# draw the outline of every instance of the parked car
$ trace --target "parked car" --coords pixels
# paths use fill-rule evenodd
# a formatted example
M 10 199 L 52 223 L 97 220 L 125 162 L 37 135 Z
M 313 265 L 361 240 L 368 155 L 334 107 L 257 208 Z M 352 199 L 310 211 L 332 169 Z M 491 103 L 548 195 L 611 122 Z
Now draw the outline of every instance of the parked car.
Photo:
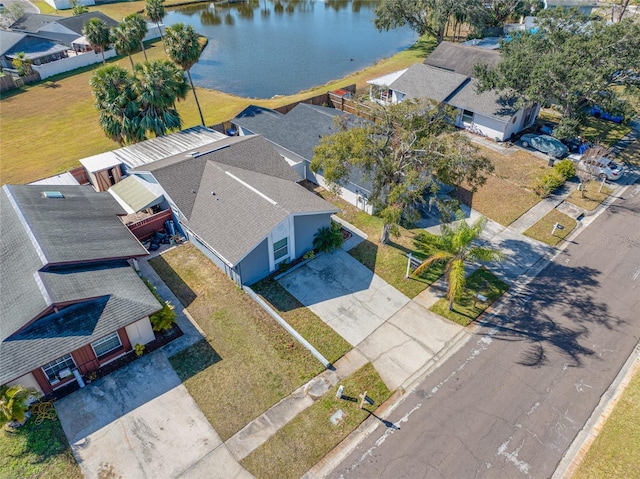
M 560 141 L 548 135 L 524 134 L 521 138 L 522 147 L 531 147 L 548 155 L 554 158 L 564 158 L 568 153 L 568 148 Z
M 552 123 L 544 123 L 540 128 L 540 133 L 547 135 L 552 135 L 555 127 L 556 125 Z
M 579 159 L 576 164 L 576 168 L 587 171 L 597 178 L 601 180 L 605 178 L 610 181 L 616 181 L 624 176 L 624 169 L 621 165 L 605 157 L 602 157 L 598 159 Z
M 594 105 L 590 110 L 590 114 L 595 117 L 614 122 L 620 124 L 625 118 L 621 115 L 613 115 L 607 112 L 602 110 L 598 105 Z

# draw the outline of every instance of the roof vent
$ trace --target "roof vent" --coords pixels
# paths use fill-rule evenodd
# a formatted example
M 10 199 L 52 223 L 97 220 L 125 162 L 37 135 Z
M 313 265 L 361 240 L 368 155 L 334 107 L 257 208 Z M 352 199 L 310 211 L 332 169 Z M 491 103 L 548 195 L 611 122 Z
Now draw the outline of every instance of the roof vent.
M 45 191 L 41 193 L 44 198 L 53 199 L 64 199 L 64 195 L 61 192 L 57 191 Z

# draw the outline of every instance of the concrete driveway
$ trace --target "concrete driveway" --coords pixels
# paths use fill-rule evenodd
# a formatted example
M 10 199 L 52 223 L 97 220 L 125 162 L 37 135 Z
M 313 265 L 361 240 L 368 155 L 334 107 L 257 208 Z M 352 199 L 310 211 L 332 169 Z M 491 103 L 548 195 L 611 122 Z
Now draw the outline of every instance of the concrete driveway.
M 435 356 L 461 333 L 462 327 L 448 321 L 429 311 L 430 301 L 419 295 L 412 300 L 384 281 L 343 250 L 320 256 L 281 278 L 280 284 L 354 346 L 373 364 L 387 386 L 393 390 L 401 386 L 433 362 Z
M 58 401 L 56 407 L 64 430 L 85 478 L 112 478 L 120 477 L 129 479 L 146 478 L 252 478 L 233 458 L 185 388 L 169 363 L 163 351 L 154 352 Z

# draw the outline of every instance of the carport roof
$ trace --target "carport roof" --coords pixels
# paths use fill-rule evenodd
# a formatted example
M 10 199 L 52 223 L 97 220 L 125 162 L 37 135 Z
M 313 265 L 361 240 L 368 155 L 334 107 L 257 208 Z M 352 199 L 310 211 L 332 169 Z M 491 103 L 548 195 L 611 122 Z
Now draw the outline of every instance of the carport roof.
M 135 213 L 160 203 L 163 198 L 162 190 L 157 186 L 149 183 L 135 175 L 131 175 L 109 188 L 109 192 L 128 213 Z

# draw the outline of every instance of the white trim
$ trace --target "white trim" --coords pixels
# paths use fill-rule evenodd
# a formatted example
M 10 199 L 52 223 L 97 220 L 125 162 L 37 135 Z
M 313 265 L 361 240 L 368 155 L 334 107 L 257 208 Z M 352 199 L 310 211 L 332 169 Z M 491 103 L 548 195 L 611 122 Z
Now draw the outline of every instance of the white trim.
M 122 340 L 117 330 L 111 333 L 107 334 L 107 335 L 92 342 L 90 345 L 93 351 L 94 355 L 99 362 L 99 356 L 104 356 L 124 346 L 123 345 Z M 95 342 L 99 342 L 108 338 L 111 339 L 110 336 L 112 336 L 114 333 L 118 339 L 119 343 L 119 346 L 117 346 L 108 351 L 105 352 L 100 355 L 98 355 L 95 349 L 94 344 Z

